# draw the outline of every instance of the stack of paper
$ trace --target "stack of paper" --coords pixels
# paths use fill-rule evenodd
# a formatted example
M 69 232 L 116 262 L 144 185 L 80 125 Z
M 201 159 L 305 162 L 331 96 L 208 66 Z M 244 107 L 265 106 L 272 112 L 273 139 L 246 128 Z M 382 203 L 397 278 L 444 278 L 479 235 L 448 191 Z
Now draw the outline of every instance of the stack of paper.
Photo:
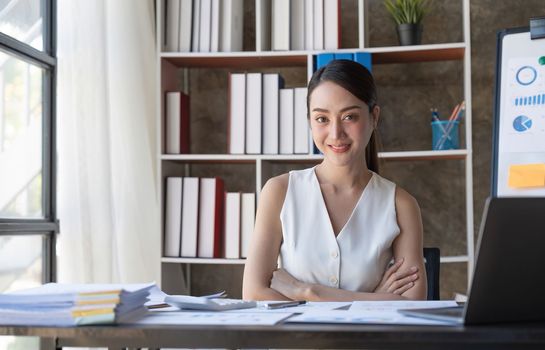
M 139 318 L 147 314 L 147 309 L 144 305 L 148 300 L 149 291 L 155 284 L 65 284 L 49 283 L 39 287 L 31 289 L 8 294 L 0 294 L 0 324 L 5 325 L 65 326 L 71 326 L 95 324 L 106 324 L 125 323 Z

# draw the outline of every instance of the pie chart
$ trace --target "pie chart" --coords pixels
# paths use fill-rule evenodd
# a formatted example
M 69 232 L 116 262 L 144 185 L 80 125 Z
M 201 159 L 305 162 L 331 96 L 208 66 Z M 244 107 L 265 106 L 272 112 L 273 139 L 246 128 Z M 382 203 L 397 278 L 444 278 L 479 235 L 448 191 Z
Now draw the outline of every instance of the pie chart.
M 517 131 L 519 132 L 523 132 L 529 130 L 532 126 L 532 120 L 526 116 L 522 115 L 520 115 L 515 118 L 513 122 L 513 128 Z

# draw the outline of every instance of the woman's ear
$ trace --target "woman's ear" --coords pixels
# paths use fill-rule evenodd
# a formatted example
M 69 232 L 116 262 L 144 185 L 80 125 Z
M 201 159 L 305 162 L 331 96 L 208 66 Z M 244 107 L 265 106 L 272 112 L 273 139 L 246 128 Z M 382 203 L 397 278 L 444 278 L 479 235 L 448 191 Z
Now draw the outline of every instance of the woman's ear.
M 377 105 L 376 104 L 373 108 L 372 113 L 371 111 L 372 116 L 374 129 L 376 129 L 378 126 L 378 124 L 380 116 L 380 107 Z

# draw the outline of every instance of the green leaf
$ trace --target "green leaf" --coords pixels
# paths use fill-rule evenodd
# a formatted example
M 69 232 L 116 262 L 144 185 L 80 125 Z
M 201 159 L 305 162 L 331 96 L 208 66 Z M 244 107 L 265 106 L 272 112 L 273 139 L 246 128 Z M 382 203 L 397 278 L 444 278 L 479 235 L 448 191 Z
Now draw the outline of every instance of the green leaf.
M 397 24 L 412 23 L 418 24 L 422 22 L 424 15 L 428 13 L 429 9 L 431 6 L 429 0 L 384 0 L 384 5 L 386 9 L 390 14 L 394 20 Z

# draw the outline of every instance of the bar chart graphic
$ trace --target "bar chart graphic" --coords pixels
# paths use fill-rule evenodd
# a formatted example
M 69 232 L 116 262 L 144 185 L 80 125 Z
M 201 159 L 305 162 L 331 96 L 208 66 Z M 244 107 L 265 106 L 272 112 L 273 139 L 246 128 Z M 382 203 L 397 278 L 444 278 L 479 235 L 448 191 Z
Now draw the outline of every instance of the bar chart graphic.
M 522 96 L 518 96 L 514 98 L 514 105 L 518 107 L 519 106 L 536 106 L 545 105 L 545 92 L 542 93 L 534 95 Z

